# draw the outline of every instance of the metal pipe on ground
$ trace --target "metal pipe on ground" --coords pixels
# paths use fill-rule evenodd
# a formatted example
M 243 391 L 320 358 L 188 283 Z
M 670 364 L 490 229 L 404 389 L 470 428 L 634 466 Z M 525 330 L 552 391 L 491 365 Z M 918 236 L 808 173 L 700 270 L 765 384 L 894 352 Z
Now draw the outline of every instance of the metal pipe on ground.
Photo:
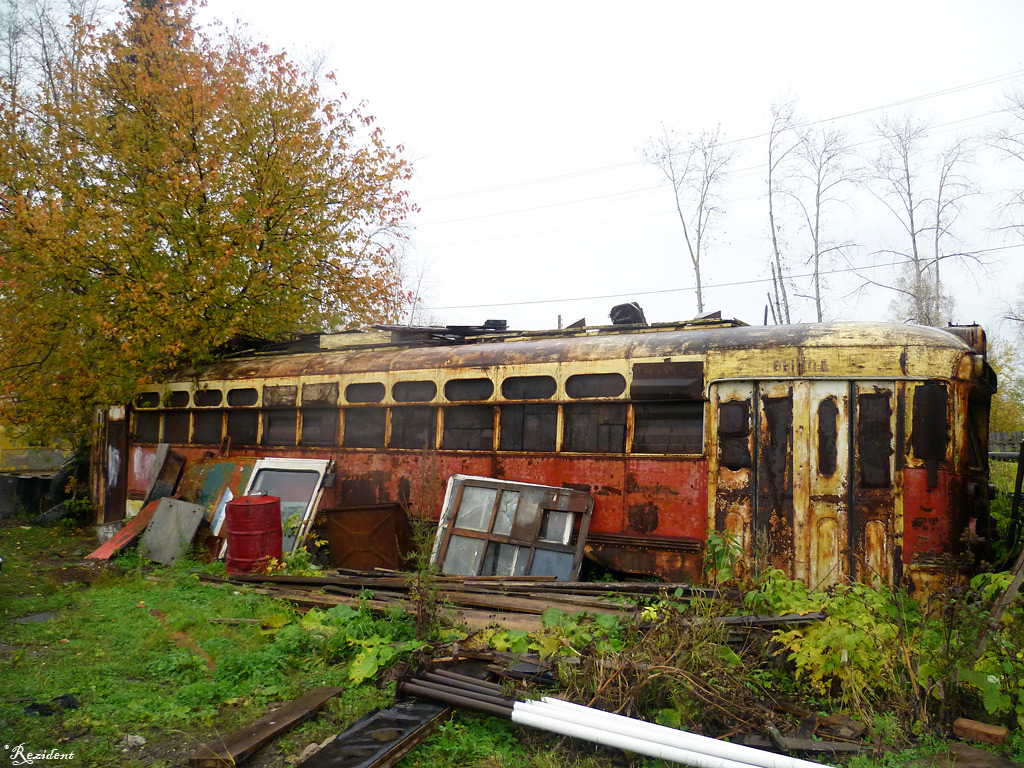
M 473 697 L 470 691 L 453 692 L 451 688 L 431 687 L 426 683 L 408 682 L 400 685 L 400 690 L 407 694 L 435 700 L 448 704 L 504 717 L 510 717 L 512 713 L 512 708 L 507 700 L 501 703 L 494 701 L 486 701 Z
M 455 681 L 459 681 L 472 684 L 476 687 L 485 688 L 489 689 L 499 694 L 504 693 L 504 688 L 499 684 L 456 673 L 446 669 L 436 669 L 431 674 L 435 674 Z
M 428 672 L 416 676 L 415 680 L 423 680 L 447 687 L 479 692 L 493 696 L 503 696 L 503 691 L 500 686 L 490 686 L 476 685 L 469 679 L 457 679 Z
M 821 768 L 821 764 L 753 748 L 721 741 L 696 734 L 634 719 L 553 698 L 548 697 L 539 702 L 517 702 L 514 709 L 530 711 L 585 727 L 600 727 L 614 732 L 683 750 L 760 768 Z

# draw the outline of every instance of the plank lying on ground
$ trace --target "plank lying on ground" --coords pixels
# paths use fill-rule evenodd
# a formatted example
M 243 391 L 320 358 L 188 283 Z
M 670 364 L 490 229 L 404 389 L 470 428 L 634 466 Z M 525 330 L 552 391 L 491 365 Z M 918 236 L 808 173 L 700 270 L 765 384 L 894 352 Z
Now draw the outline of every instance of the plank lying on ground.
M 223 739 L 216 739 L 212 745 L 206 745 L 188 759 L 188 764 L 202 768 L 233 765 L 247 757 L 277 736 L 311 716 L 329 700 L 343 691 L 342 687 L 319 687 L 305 694 L 268 714 L 244 728 L 229 735 Z

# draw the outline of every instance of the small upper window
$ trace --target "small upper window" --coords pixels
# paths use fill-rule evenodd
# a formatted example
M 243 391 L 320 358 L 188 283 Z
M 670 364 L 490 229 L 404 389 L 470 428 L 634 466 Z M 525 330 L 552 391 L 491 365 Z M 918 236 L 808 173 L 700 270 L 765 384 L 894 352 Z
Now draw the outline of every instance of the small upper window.
M 345 389 L 345 398 L 350 403 L 377 403 L 383 400 L 385 392 L 385 387 L 383 383 L 377 382 L 368 382 L 349 384 Z
M 197 390 L 193 396 L 194 404 L 198 407 L 215 407 L 220 406 L 223 400 L 223 393 L 219 390 L 208 389 L 206 390 Z
M 338 397 L 338 382 L 325 382 L 319 383 L 305 384 L 302 389 L 302 405 L 307 406 L 324 405 L 329 406 L 333 406 L 337 405 Z
M 184 408 L 188 407 L 190 399 L 189 392 L 182 390 L 173 390 L 168 393 L 166 399 L 166 406 L 172 408 Z
M 493 381 L 486 378 L 475 378 L 471 379 L 456 379 L 446 382 L 444 389 L 446 398 L 450 401 L 476 401 L 485 400 L 491 397 L 494 391 Z
M 637 363 L 633 365 L 633 376 L 630 391 L 631 398 L 635 400 L 703 400 L 703 363 L 696 362 Z
M 157 408 L 160 404 L 160 395 L 156 392 L 144 392 L 137 396 L 135 404 L 137 408 Z
M 617 397 L 625 391 L 626 383 L 625 378 L 619 373 L 603 373 L 601 374 L 578 374 L 569 377 L 566 382 L 566 394 L 572 398 L 602 398 Z
M 263 403 L 264 407 L 288 407 L 293 408 L 296 403 L 298 391 L 297 385 L 286 385 L 282 386 L 265 386 L 263 390 Z
M 556 392 L 556 383 L 554 378 L 550 376 L 522 376 L 518 377 L 509 377 L 502 382 L 502 396 L 509 400 L 550 399 Z
M 258 400 L 258 391 L 254 388 L 239 388 L 230 390 L 227 395 L 227 401 L 229 406 L 253 406 L 257 404 Z
M 403 381 L 395 384 L 392 388 L 392 397 L 397 402 L 427 402 L 431 401 L 435 398 L 437 390 L 436 384 L 431 381 Z

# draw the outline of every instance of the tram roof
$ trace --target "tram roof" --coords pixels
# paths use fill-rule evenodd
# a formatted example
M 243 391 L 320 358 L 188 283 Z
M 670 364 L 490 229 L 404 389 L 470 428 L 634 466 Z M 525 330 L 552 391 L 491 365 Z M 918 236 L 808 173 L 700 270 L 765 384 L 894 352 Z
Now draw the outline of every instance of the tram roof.
M 891 353 L 896 350 L 923 347 L 937 353 L 945 350 L 957 356 L 971 350 L 984 353 L 984 333 L 976 326 L 942 328 L 888 323 L 833 323 L 774 326 L 747 326 L 734 321 L 718 320 L 644 326 L 610 326 L 560 330 L 486 333 L 457 340 L 424 338 L 393 341 L 386 334 L 335 334 L 321 336 L 318 351 L 273 351 L 223 360 L 198 371 L 182 371 L 174 380 L 227 380 L 266 377 L 345 374 L 385 371 L 476 368 L 556 362 L 672 358 L 754 350 L 786 350 L 847 349 L 867 352 L 873 348 Z

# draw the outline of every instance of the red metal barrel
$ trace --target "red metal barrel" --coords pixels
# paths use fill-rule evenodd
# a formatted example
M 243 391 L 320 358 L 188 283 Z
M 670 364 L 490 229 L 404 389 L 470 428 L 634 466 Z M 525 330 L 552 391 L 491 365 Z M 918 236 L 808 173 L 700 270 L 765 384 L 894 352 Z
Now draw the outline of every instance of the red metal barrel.
M 271 558 L 282 561 L 282 527 L 280 497 L 262 495 L 238 497 L 227 503 L 225 509 L 228 546 L 226 561 L 227 573 L 240 574 L 265 571 Z

